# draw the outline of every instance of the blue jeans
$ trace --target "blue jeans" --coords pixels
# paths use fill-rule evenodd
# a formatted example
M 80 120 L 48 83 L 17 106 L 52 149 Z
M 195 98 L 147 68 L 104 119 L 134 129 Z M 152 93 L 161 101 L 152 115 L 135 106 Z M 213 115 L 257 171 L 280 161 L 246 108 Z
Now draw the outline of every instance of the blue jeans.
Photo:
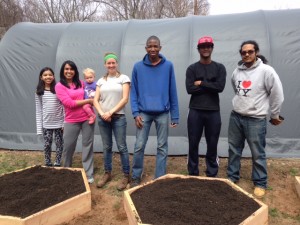
M 126 133 L 127 123 L 125 115 L 121 115 L 117 117 L 112 117 L 112 118 L 111 122 L 108 122 L 104 121 L 100 116 L 98 122 L 103 145 L 104 162 L 104 166 L 105 172 L 111 172 L 112 170 L 112 155 L 113 157 L 112 148 L 113 144 L 112 137 L 113 132 L 115 134 L 114 135 L 118 150 L 120 154 L 121 161 L 123 173 L 125 174 L 129 174 L 130 172 L 129 155 L 127 146 L 126 141 Z
M 267 188 L 267 168 L 265 148 L 266 142 L 266 118 L 255 118 L 251 117 L 243 116 L 235 112 L 231 112 L 228 131 L 229 154 L 228 163 L 227 174 L 228 178 L 234 182 L 238 181 L 240 178 L 240 170 L 241 166 L 240 162 L 246 139 L 250 148 L 252 156 L 252 180 L 255 186 L 263 188 Z
M 154 122 L 156 127 L 157 137 L 157 149 L 156 160 L 155 179 L 166 174 L 167 161 L 168 151 L 168 143 L 169 121 L 169 114 L 167 111 L 166 113 L 156 114 L 152 114 L 140 113 L 140 115 L 144 121 L 143 128 L 139 129 L 137 127 L 136 134 L 136 141 L 134 149 L 133 161 L 132 174 L 132 179 L 141 179 L 142 174 L 143 170 L 144 154 L 145 147 L 147 142 L 152 122 Z

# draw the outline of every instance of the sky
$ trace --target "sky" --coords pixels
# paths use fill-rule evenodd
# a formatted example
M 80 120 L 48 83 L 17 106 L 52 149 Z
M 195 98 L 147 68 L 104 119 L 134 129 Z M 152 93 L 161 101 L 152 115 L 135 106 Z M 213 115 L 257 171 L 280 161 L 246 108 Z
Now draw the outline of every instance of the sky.
M 261 10 L 275 10 L 292 9 L 296 8 L 300 9 L 300 0 L 207 0 L 210 4 L 210 15 L 226 14 L 239 13 L 254 11 Z

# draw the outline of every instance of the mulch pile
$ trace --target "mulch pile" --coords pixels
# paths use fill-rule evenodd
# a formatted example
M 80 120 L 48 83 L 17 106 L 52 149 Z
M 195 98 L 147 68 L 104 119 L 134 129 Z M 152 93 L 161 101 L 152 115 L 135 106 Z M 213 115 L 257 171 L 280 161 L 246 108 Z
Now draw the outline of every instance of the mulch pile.
M 4 175 L 0 177 L 0 215 L 12 216 L 17 217 L 24 218 L 40 211 L 63 201 L 80 194 L 86 191 L 81 171 L 73 171 L 66 169 L 57 169 L 49 167 L 36 166 L 25 170 Z
M 224 182 L 215 180 L 202 180 L 194 178 L 183 179 L 181 178 L 166 178 L 140 188 L 131 194 L 132 200 L 143 223 L 157 225 L 215 225 L 238 225 L 261 207 L 255 200 L 236 190 Z

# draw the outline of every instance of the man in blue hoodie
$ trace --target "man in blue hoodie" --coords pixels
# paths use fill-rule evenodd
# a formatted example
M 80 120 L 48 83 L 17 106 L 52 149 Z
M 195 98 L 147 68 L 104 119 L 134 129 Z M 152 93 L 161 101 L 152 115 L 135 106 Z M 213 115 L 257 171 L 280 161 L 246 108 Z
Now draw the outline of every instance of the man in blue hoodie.
M 161 47 L 159 38 L 155 36 L 151 36 L 147 40 L 145 48 L 147 53 L 144 57 L 142 61 L 137 62 L 134 66 L 132 73 L 131 93 L 130 98 L 132 112 L 137 129 L 136 134 L 136 141 L 134 149 L 131 188 L 140 184 L 143 170 L 144 152 L 152 122 L 154 122 L 156 126 L 157 136 L 157 151 L 156 160 L 155 179 L 166 174 L 167 159 L 168 151 L 169 112 L 171 116 L 171 122 L 170 127 L 176 127 L 179 120 L 179 113 L 177 93 L 173 64 L 160 54 Z

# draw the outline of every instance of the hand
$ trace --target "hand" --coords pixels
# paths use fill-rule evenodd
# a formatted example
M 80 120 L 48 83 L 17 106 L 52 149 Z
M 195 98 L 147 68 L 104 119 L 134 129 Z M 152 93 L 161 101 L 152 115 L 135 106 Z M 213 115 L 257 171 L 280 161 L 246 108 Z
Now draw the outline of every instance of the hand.
M 111 122 L 111 117 L 112 115 L 109 111 L 104 113 L 101 115 L 101 118 L 107 122 Z
M 137 128 L 141 129 L 143 126 L 144 121 L 142 117 L 140 116 L 136 116 L 135 119 L 135 121 Z
M 282 116 L 279 116 L 279 118 L 272 118 L 268 121 L 273 125 L 276 126 L 282 123 L 284 119 Z
M 178 124 L 177 123 L 173 123 L 173 121 L 170 125 L 171 128 L 173 128 L 177 127 Z
M 200 81 L 195 81 L 194 84 L 196 86 L 200 86 L 202 81 L 198 80 Z

